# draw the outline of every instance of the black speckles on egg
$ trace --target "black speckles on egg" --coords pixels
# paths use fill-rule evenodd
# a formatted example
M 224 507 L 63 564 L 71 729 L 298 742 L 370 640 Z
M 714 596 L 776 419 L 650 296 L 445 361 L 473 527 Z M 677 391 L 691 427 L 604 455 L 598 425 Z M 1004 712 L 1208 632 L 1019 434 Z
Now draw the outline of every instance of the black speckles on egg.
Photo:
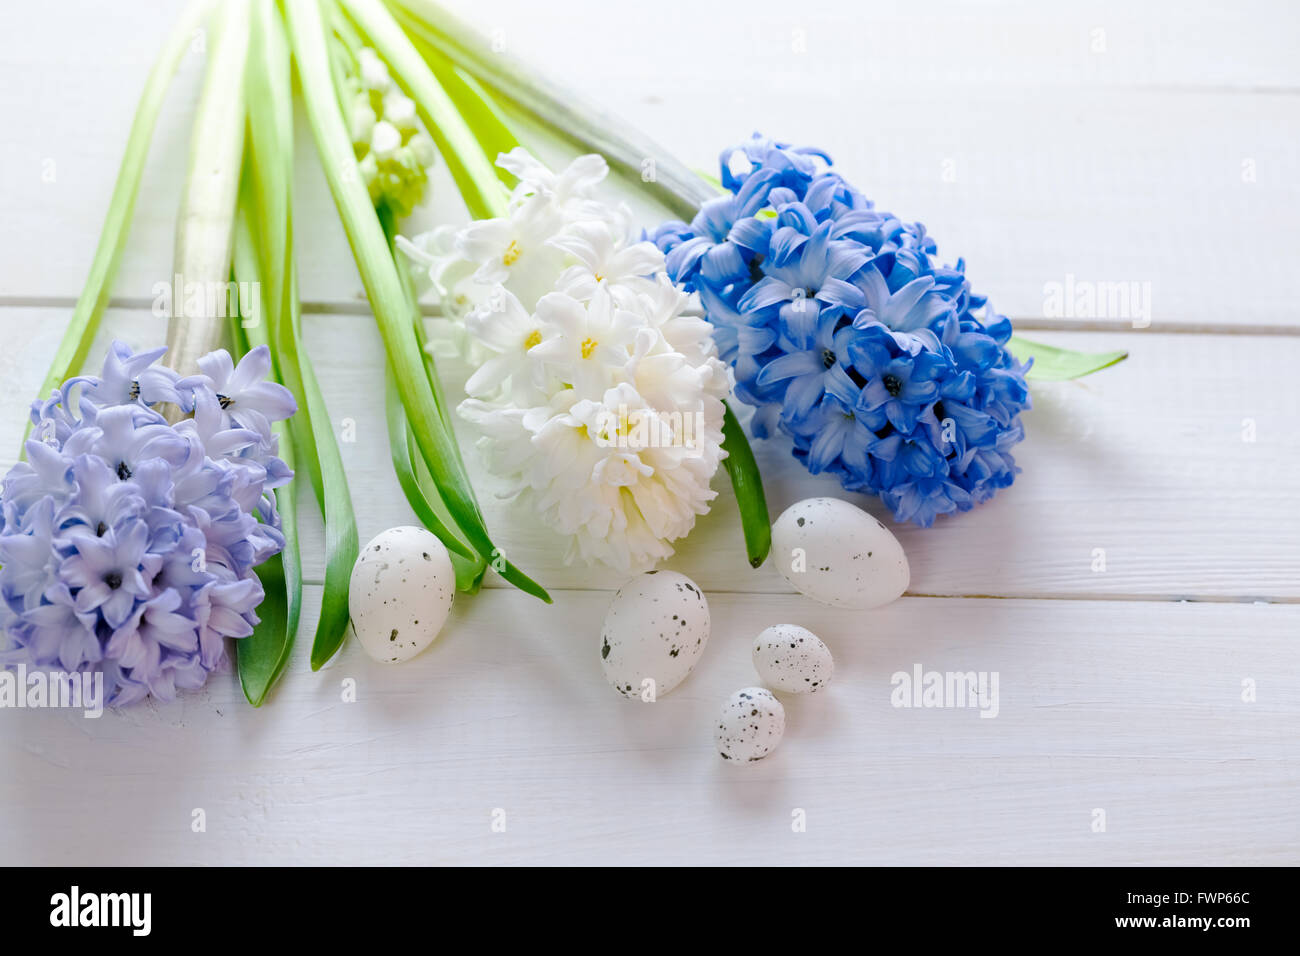
M 715 737 L 718 752 L 723 759 L 730 761 L 751 762 L 764 758 L 776 748 L 782 739 L 785 727 L 785 713 L 782 704 L 766 688 L 752 687 L 735 692 L 724 704 Z
M 349 594 L 349 610 L 358 642 L 369 656 L 380 662 L 397 663 L 415 656 L 433 641 L 446 620 L 454 593 L 454 571 L 444 546 L 427 530 L 420 528 L 397 528 L 382 533 L 366 544 L 353 570 Z
M 686 679 L 706 646 L 709 634 L 709 616 L 707 602 L 697 586 L 678 572 L 658 570 L 635 577 L 626 583 L 613 598 L 602 627 L 600 649 L 601 665 L 608 681 L 622 696 L 646 699 L 647 682 L 653 682 L 655 700 L 664 696 Z
M 833 675 L 834 665 L 830 651 L 815 634 L 797 625 L 782 624 L 769 627 L 758 635 L 752 647 L 752 657 L 755 669 L 767 685 L 785 693 L 814 693 L 825 685 Z

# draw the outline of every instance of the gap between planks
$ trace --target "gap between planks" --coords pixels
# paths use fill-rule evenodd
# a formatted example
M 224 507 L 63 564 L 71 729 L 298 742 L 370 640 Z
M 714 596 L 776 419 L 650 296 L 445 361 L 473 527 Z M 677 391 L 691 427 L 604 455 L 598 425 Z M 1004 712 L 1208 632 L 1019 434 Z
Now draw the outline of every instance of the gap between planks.
M 1212 323 L 1153 321 L 1147 326 L 1136 327 L 1127 319 L 1072 319 L 1009 315 L 1016 330 L 1071 332 L 1121 332 L 1175 334 L 1300 336 L 1300 314 L 1294 324 L 1275 326 L 1258 323 Z M 372 316 L 367 301 L 347 302 L 341 301 L 325 302 L 304 300 L 300 304 L 302 314 Z M 0 310 L 8 308 L 32 308 L 73 309 L 77 302 L 77 298 L 60 296 L 0 296 Z M 111 298 L 105 309 L 152 311 L 153 299 L 140 297 Z M 421 315 L 430 318 L 440 317 L 441 312 L 437 303 L 420 303 Z

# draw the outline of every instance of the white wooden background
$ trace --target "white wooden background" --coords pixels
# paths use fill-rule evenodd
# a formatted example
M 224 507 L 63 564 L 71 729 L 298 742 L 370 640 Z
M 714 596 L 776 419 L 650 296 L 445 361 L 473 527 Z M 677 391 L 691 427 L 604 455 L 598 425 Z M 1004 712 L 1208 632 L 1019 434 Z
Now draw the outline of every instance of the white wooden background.
M 373 664 L 352 645 L 313 675 L 306 654 L 320 593 L 319 522 L 306 518 L 307 617 L 292 667 L 262 710 L 247 707 L 230 672 L 169 705 L 145 704 L 92 721 L 65 712 L 0 711 L 0 863 L 1284 863 L 1300 863 L 1300 516 L 1298 512 L 1300 317 L 1292 275 L 1300 255 L 1300 63 L 1294 49 L 1300 15 L 1291 3 L 1092 2 L 749 3 L 613 6 L 601 0 L 457 0 L 454 5 L 518 56 L 564 78 L 701 168 L 751 130 L 824 146 L 881 205 L 927 224 L 947 256 L 965 255 L 975 284 L 1036 337 L 1075 348 L 1131 350 L 1129 362 L 1079 383 L 1036 386 L 1016 485 L 989 505 L 930 530 L 897 529 L 914 569 L 909 596 L 875 613 L 838 612 L 794 595 L 771 568 L 748 569 L 728 487 L 671 564 L 703 586 L 714 616 L 713 640 L 690 681 L 653 706 L 625 702 L 603 683 L 597 655 L 599 625 L 619 575 L 561 566 L 551 532 L 486 495 L 485 510 L 498 542 L 556 596 L 553 608 L 497 586 L 460 602 L 435 646 L 400 668 Z M 6 6 L 0 48 L 0 465 L 12 463 L 26 411 L 86 274 L 137 95 L 174 4 L 62 1 Z M 342 445 L 363 538 L 412 519 L 388 467 L 381 406 L 381 347 L 300 117 L 297 232 L 310 344 L 335 422 L 356 421 L 356 442 Z M 834 649 L 838 675 L 825 694 L 788 701 L 789 732 L 776 755 L 750 767 L 725 766 L 713 753 L 712 719 L 728 692 L 754 682 L 748 642 L 766 624 L 806 624 Z M 190 115 L 203 62 L 189 56 L 163 113 L 97 362 L 111 333 L 141 345 L 162 341 L 163 323 L 149 312 L 153 283 L 167 280 Z M 927 669 L 1000 672 L 1001 714 L 891 708 L 890 675 L 919 663 Z M 1048 318 L 1044 284 L 1075 281 L 1150 283 L 1151 327 L 1120 317 Z M 807 476 L 778 443 L 758 447 L 772 510 L 837 487 Z M 422 223 L 464 215 L 444 175 Z M 343 704 L 340 682 L 351 677 L 360 700 Z M 194 809 L 206 811 L 207 832 L 191 832 Z M 490 828 L 495 809 L 506 811 L 506 832 Z

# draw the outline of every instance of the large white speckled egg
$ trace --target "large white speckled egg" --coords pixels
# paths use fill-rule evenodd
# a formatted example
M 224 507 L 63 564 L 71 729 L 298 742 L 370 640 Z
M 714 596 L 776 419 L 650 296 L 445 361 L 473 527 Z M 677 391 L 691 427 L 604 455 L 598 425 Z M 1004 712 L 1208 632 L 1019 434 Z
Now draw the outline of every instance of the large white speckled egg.
M 710 618 L 708 604 L 701 590 L 687 577 L 674 571 L 658 570 L 642 574 L 628 582 L 617 592 L 606 615 L 602 629 L 600 648 L 601 663 L 606 677 L 617 691 L 625 697 L 650 701 L 669 693 L 689 675 L 703 651 L 710 633 Z
M 435 639 L 448 616 L 455 592 L 455 575 L 448 552 L 440 540 L 425 528 L 406 526 L 383 531 L 364 546 L 354 566 L 350 580 L 349 609 L 355 633 L 365 653 L 376 661 L 394 663 L 405 661 L 418 654 Z
M 779 624 L 768 627 L 758 635 L 753 644 L 752 657 L 755 668 L 764 683 L 779 691 L 790 693 L 814 693 L 826 686 L 835 671 L 830 649 L 814 633 L 798 625 Z
M 723 759 L 738 762 L 750 762 L 759 760 L 771 753 L 781 741 L 785 727 L 785 714 L 783 706 L 769 690 L 759 687 L 746 687 L 732 694 L 724 705 L 715 735 L 718 750 Z
M 821 497 L 796 502 L 782 513 L 772 526 L 772 557 L 780 574 L 800 593 L 830 606 L 860 609 L 879 607 L 900 597 L 907 588 L 911 576 L 908 561 L 899 542 L 878 519 L 842 499 Z

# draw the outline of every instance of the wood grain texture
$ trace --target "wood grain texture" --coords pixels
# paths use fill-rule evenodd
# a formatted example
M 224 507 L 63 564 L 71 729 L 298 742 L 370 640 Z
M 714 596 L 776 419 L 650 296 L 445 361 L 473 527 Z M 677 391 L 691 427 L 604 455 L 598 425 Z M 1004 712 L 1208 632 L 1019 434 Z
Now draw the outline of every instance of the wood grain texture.
M 1263 4 L 1191 15 L 1181 3 L 1148 4 L 1139 15 L 1118 2 L 1059 17 L 1029 3 L 939 4 L 922 11 L 827 4 L 797 13 L 773 0 L 749 6 L 743 24 L 734 24 L 720 2 L 638 21 L 636 50 L 617 39 L 624 27 L 593 0 L 529 6 L 499 2 L 455 5 L 503 44 L 503 54 L 531 61 L 639 126 L 691 166 L 713 169 L 719 150 L 754 131 L 825 147 L 879 205 L 927 224 L 945 258 L 965 257 L 976 286 L 1013 317 L 1048 324 L 1110 328 L 1148 322 L 1154 327 L 1297 329 L 1300 320 L 1283 264 L 1300 256 L 1300 235 L 1288 225 L 1300 215 L 1300 114 L 1293 108 L 1300 77 L 1286 40 L 1300 23 L 1298 8 Z M 27 240 L 0 262 L 0 302 L 68 301 L 81 285 L 97 232 L 67 224 L 98 221 L 105 207 L 137 91 L 171 15 L 164 4 L 143 4 L 157 15 L 108 22 L 95 5 L 67 1 L 14 10 L 13 42 L 0 55 L 0 67 L 15 80 L 0 87 L 0 107 L 15 135 L 0 154 L 0 188 L 9 229 Z M 162 117 L 115 296 L 124 304 L 148 303 L 155 283 L 167 281 L 185 146 L 203 58 L 197 51 L 185 64 Z M 297 197 L 301 287 L 306 302 L 354 307 L 361 301 L 361 282 L 346 261 L 346 246 L 300 114 Z M 1084 283 L 1147 283 L 1150 309 L 1095 308 L 1060 317 L 1044 289 L 1071 276 Z M 408 227 L 464 218 L 463 208 L 442 166 L 435 173 L 432 203 Z M 706 64 L 726 64 L 727 85 L 700 107 L 698 71 Z M 101 23 L 119 42 L 106 44 L 99 29 L 64 42 L 54 23 Z
M 233 674 L 219 675 L 200 693 L 91 720 L 65 712 L 10 711 L 0 750 L 0 861 L 7 863 L 656 863 L 870 863 L 1283 864 L 1300 862 L 1294 793 L 1300 778 L 1300 674 L 1294 651 L 1300 608 L 1289 606 L 913 599 L 864 615 L 771 595 L 711 595 L 713 636 L 691 678 L 653 705 L 622 699 L 601 678 L 598 633 L 609 595 L 575 592 L 544 614 L 523 594 L 495 590 L 458 603 L 444 635 L 428 652 L 400 667 L 371 663 L 353 643 L 318 675 L 308 672 L 305 641 L 272 699 L 258 712 L 243 703 Z M 836 656 L 836 676 L 824 693 L 786 700 L 788 730 L 777 753 L 755 765 L 727 765 L 713 752 L 712 722 L 729 692 L 755 682 L 748 646 L 756 632 L 776 620 L 797 620 L 823 636 Z M 891 705 L 892 674 L 924 670 L 998 672 L 998 714 L 987 720 L 975 709 L 905 709 Z M 207 832 L 190 831 L 195 808 L 205 811 Z M 506 832 L 490 829 L 496 809 L 505 810 Z M 1246 679 L 1255 680 L 1257 701 L 1241 700 Z M 356 703 L 340 699 L 347 679 L 355 681 Z M 1106 832 L 1091 830 L 1096 809 L 1105 810 Z M 796 809 L 806 813 L 807 832 L 792 831 Z M 312 588 L 306 614 L 314 616 L 319 592 Z
M 621 700 L 601 677 L 597 635 L 619 573 L 562 566 L 563 544 L 534 518 L 496 499 L 475 453 L 467 455 L 490 528 L 512 559 L 554 591 L 554 608 L 497 585 L 459 601 L 431 649 L 400 668 L 370 663 L 353 641 L 317 675 L 306 660 L 320 599 L 322 533 L 314 511 L 304 518 L 305 612 L 294 659 L 263 709 L 248 708 L 230 671 L 169 705 L 151 702 L 91 721 L 64 711 L 0 710 L 0 864 L 523 863 L 1300 864 L 1300 522 L 1295 505 L 1300 459 L 1300 318 L 1286 268 L 1300 256 L 1300 62 L 1293 50 L 1300 8 L 1280 2 L 1046 5 L 1028 0 L 940 1 L 922 6 L 753 0 L 741 18 L 721 0 L 643 11 L 595 0 L 448 0 L 510 55 L 535 64 L 632 121 L 694 167 L 711 167 L 721 146 L 754 130 L 825 146 L 880 205 L 927 224 L 946 256 L 964 255 L 977 287 L 1044 341 L 1081 349 L 1130 349 L 1131 360 L 1082 382 L 1036 385 L 1016 484 L 990 504 L 928 530 L 896 529 L 913 566 L 911 596 L 870 614 L 826 609 L 792 593 L 772 568 L 749 570 L 725 477 L 713 509 L 667 565 L 691 575 L 709 595 L 714 636 L 693 676 L 655 705 Z M 169 0 L 134 0 L 128 7 L 63 0 L 6 9 L 0 60 L 0 108 L 11 132 L 0 149 L 0 468 L 13 463 L 25 414 L 83 282 L 139 87 L 175 12 Z M 362 539 L 412 518 L 391 472 L 382 417 L 382 350 L 299 110 L 296 229 L 308 341 L 348 469 Z M 154 283 L 167 281 L 201 51 L 185 61 L 160 122 L 112 310 L 92 353 L 96 363 L 113 335 L 139 346 L 163 341 L 164 320 L 150 313 Z M 777 754 L 754 766 L 725 766 L 712 751 L 712 722 L 728 693 L 755 682 L 748 643 L 763 626 L 789 621 L 811 627 L 833 648 L 838 673 L 824 695 L 788 701 L 789 732 Z M 913 669 L 999 674 L 998 714 L 891 706 L 891 675 Z M 1053 316 L 1048 283 L 1137 282 L 1151 314 Z M 773 513 L 808 495 L 840 493 L 833 482 L 809 477 L 779 440 L 756 445 Z M 435 169 L 433 197 L 407 230 L 465 217 L 444 168 Z M 634 190 L 612 185 L 648 224 L 660 214 Z M 446 385 L 456 395 L 466 370 L 444 364 Z M 553 162 L 564 154 L 543 137 L 538 149 Z M 191 830 L 194 809 L 206 812 L 206 833 Z

